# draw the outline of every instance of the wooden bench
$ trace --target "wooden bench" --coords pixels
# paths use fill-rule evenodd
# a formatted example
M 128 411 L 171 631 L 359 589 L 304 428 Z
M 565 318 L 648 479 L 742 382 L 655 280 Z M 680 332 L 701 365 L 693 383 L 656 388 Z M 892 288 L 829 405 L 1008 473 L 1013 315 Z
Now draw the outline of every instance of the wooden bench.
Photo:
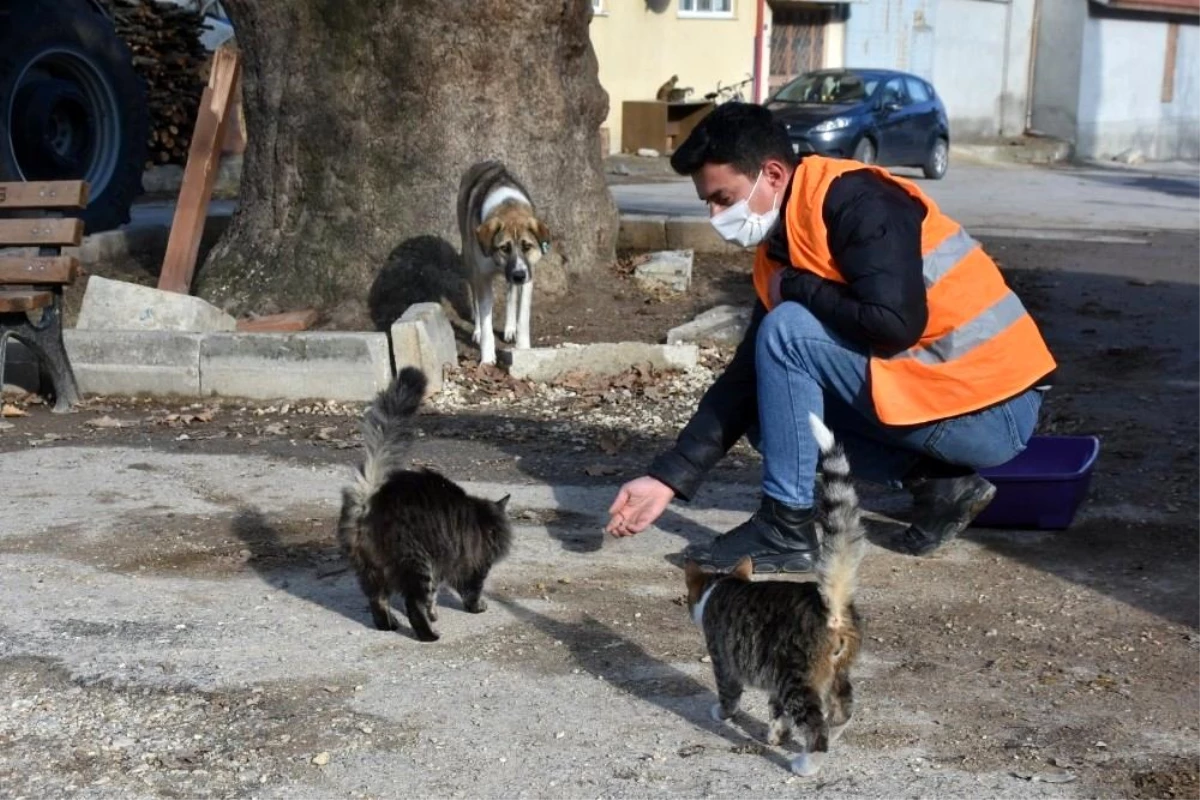
M 66 215 L 67 211 L 85 208 L 88 200 L 88 187 L 84 181 L 57 181 L 53 182 L 0 183 L 0 212 L 8 217 L 10 211 L 22 212 L 19 218 L 0 218 L 0 388 L 3 384 L 6 344 L 11 337 L 28 347 L 52 382 L 56 413 L 68 412 L 78 401 L 78 390 L 63 340 L 63 290 L 76 279 L 79 267 L 77 259 L 61 255 L 62 246 L 79 246 L 83 235 L 83 221 Z M 19 255 L 2 248 L 38 248 L 38 256 Z

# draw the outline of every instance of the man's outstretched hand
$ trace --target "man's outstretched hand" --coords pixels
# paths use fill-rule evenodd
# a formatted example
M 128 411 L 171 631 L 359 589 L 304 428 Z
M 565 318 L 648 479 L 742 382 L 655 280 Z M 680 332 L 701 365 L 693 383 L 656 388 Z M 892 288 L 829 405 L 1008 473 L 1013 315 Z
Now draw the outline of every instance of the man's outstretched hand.
M 610 520 L 605 529 L 611 535 L 620 537 L 633 535 L 639 533 L 653 523 L 663 512 L 674 497 L 674 491 L 659 480 L 648 476 L 642 476 L 623 485 L 609 510 Z

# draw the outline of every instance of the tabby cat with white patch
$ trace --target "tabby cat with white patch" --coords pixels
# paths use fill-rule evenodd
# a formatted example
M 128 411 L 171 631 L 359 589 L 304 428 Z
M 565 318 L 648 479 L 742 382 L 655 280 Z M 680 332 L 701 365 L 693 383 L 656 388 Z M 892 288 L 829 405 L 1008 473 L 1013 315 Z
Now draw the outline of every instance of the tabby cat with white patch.
M 804 751 L 790 762 L 793 773 L 806 776 L 816 775 L 829 748 L 853 715 L 850 670 L 858 654 L 862 638 L 862 622 L 853 600 L 856 572 L 866 547 L 861 513 L 843 447 L 818 417 L 810 414 L 810 425 L 821 451 L 820 468 L 823 475 L 818 521 L 823 542 L 816 582 L 752 581 L 753 563 L 745 557 L 730 574 L 708 574 L 691 560 L 685 565 L 689 605 L 694 620 L 704 633 L 718 688 L 719 703 L 712 708 L 713 719 L 724 723 L 736 712 L 745 685 L 768 691 L 771 719 L 767 743 L 778 746 L 796 726 Z

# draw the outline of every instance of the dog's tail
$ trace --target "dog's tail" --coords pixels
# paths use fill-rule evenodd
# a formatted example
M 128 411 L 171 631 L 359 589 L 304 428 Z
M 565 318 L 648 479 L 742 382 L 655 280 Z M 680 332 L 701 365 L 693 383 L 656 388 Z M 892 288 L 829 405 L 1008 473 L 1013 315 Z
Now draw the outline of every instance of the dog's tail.
M 810 425 L 820 451 L 820 470 L 823 476 L 818 520 L 822 529 L 822 554 L 817 572 L 819 588 L 829 610 L 828 626 L 836 632 L 850 627 L 850 608 L 854 595 L 857 571 L 865 551 L 865 536 L 857 494 L 850 477 L 850 466 L 843 447 L 818 416 L 810 413 Z
M 364 459 L 355 474 L 355 481 L 344 490 L 342 527 L 355 526 L 366 514 L 371 500 L 387 480 L 390 474 L 401 466 L 407 449 L 402 436 L 409 419 L 419 407 L 427 386 L 427 378 L 419 368 L 407 367 L 396 376 L 388 388 L 380 392 L 365 414 L 362 424 Z

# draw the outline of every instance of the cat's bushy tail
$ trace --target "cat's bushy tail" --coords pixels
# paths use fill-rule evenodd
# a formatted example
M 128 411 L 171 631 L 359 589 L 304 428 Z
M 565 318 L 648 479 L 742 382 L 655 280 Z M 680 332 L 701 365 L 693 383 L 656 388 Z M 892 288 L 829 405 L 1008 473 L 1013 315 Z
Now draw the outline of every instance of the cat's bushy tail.
M 354 482 L 344 490 L 341 528 L 344 533 L 356 527 L 367 512 L 371 500 L 395 470 L 402 468 L 407 448 L 402 435 L 407 428 L 409 419 L 419 407 L 427 386 L 427 378 L 419 368 L 407 367 L 396 376 L 388 388 L 380 392 L 365 413 L 362 425 L 364 460 L 355 473 Z
M 865 551 L 865 536 L 857 494 L 850 477 L 850 466 L 843 447 L 819 417 L 810 413 L 810 425 L 820 451 L 819 468 L 823 476 L 819 502 L 819 522 L 823 530 L 820 563 L 817 570 L 819 587 L 829 609 L 828 626 L 837 631 L 850 625 L 850 608 L 854 595 L 857 571 Z

